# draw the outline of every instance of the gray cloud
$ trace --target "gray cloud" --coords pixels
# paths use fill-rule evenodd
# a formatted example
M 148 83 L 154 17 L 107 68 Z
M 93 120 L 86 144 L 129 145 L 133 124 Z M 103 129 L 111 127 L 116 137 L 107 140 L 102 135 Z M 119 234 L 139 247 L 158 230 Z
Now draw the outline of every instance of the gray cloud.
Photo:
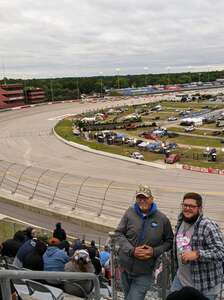
M 223 53 L 224 46 L 222 13 L 224 9 L 224 2 L 220 0 L 213 1 L 209 0 L 190 0 L 186 2 L 178 0 L 119 0 L 66 0 L 62 1 L 56 0 L 35 1 L 31 0 L 15 0 L 11 1 L 1 0 L 0 7 L 0 77 L 4 74 L 9 77 L 23 76 L 31 77 L 87 75 L 96 75 L 103 71 L 105 75 L 116 73 L 115 68 L 121 68 L 120 73 L 128 74 L 137 73 L 143 73 L 145 65 L 149 68 L 149 72 L 165 72 L 169 65 L 172 71 L 186 70 L 188 65 L 193 66 L 192 70 L 207 68 L 208 64 L 219 69 L 224 63 Z

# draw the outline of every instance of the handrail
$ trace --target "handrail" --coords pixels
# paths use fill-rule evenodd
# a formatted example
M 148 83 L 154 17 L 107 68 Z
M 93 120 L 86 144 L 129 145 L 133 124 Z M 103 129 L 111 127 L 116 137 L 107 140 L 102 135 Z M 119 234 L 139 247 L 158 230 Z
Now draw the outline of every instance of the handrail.
M 10 270 L 0 270 L 0 280 L 2 292 L 2 299 L 7 300 L 11 300 L 10 280 L 15 279 L 30 279 L 35 280 L 33 279 L 58 280 L 80 280 L 78 281 L 87 280 L 92 280 L 94 285 L 94 299 L 96 300 L 100 300 L 100 286 L 99 281 L 96 275 L 91 273 L 69 272 L 58 272 L 36 271 L 30 271 Z

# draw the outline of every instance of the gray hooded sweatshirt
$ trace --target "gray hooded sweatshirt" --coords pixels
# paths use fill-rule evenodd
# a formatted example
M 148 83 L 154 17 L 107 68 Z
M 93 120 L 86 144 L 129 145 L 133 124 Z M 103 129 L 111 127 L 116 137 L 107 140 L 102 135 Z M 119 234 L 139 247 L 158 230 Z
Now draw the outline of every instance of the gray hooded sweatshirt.
M 115 231 L 117 241 L 119 244 L 119 263 L 122 268 L 129 273 L 135 275 L 148 274 L 152 273 L 155 263 L 157 257 L 172 247 L 173 235 L 172 228 L 169 219 L 162 213 L 158 210 L 156 204 L 154 203 L 146 216 L 142 214 L 139 208 L 136 204 L 127 210 L 121 220 L 120 223 Z M 140 260 L 134 257 L 133 255 L 135 247 L 139 246 L 144 244 L 151 246 L 154 251 L 154 256 L 147 260 Z

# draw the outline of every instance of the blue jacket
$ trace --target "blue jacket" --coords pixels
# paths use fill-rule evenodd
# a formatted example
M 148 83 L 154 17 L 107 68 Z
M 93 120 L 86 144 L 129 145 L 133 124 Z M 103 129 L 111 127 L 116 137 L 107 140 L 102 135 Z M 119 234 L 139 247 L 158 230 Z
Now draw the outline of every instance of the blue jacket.
M 104 267 L 105 263 L 109 260 L 107 259 L 110 259 L 110 253 L 106 251 L 101 251 L 99 255 L 101 265 Z
M 64 250 L 62 250 L 55 246 L 49 246 L 43 256 L 44 266 L 44 271 L 64 271 L 64 267 L 67 262 L 69 261 L 69 257 Z

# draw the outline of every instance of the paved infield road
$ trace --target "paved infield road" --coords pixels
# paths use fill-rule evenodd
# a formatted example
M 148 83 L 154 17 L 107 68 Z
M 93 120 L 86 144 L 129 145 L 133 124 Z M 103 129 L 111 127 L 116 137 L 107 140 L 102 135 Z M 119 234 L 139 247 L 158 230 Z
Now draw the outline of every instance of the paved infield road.
M 203 194 L 205 198 L 205 209 L 207 214 L 218 221 L 224 229 L 222 222 L 224 214 L 224 176 L 198 173 L 175 169 L 171 169 L 163 170 L 106 157 L 101 156 L 76 149 L 69 146 L 56 139 L 52 134 L 52 128 L 62 116 L 69 114 L 73 114 L 102 106 L 112 106 L 111 102 L 105 103 L 87 103 L 83 104 L 69 103 L 53 105 L 49 105 L 5 112 L 0 112 L 0 160 L 12 162 L 74 174 L 82 176 L 90 176 L 96 178 L 105 179 L 133 184 L 143 183 L 150 185 L 155 192 L 155 197 L 161 208 L 174 220 L 179 209 L 179 204 L 184 193 L 190 191 L 196 191 Z M 137 99 L 129 101 L 131 105 Z

